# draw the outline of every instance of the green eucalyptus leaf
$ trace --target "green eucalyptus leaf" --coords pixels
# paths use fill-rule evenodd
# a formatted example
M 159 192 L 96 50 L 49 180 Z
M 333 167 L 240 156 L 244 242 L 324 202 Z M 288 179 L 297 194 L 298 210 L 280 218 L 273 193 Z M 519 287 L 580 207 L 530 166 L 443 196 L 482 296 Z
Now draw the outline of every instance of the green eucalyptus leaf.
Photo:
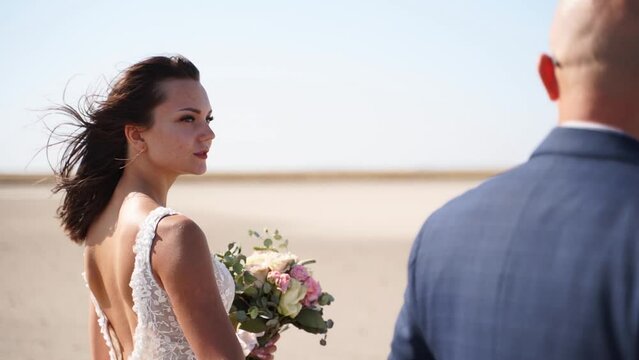
M 266 323 L 263 319 L 257 318 L 255 319 L 250 319 L 245 321 L 241 323 L 240 328 L 241 329 L 250 332 L 255 333 L 259 333 L 264 331 L 267 329 L 266 324 Z
M 249 286 L 244 290 L 244 294 L 249 297 L 254 298 L 258 296 L 259 292 L 254 286 Z
M 245 311 L 237 311 L 235 314 L 235 318 L 236 318 L 238 322 L 243 322 L 248 320 L 248 319 L 247 315 Z
M 249 315 L 251 319 L 255 319 L 258 317 L 259 313 L 259 309 L 255 306 L 251 306 L 248 311 L 248 315 Z
M 327 324 L 323 319 L 321 314 L 317 311 L 311 309 L 305 308 L 300 311 L 300 312 L 295 318 L 295 325 L 308 332 L 316 334 L 321 333 L 327 333 Z
M 263 285 L 262 289 L 264 293 L 265 294 L 266 294 L 270 293 L 272 289 L 272 285 L 270 283 L 266 282 Z
M 259 307 L 264 308 L 268 307 L 267 306 L 267 299 L 263 297 L 261 297 L 257 299 L 256 303 Z
M 264 245 L 266 248 L 270 248 L 273 244 L 273 243 L 272 239 L 268 238 L 264 240 Z
M 319 305 L 322 306 L 329 305 L 335 300 L 333 296 L 328 293 L 325 292 L 321 294 L 318 300 Z
M 257 279 L 257 278 L 247 271 L 244 271 L 243 275 L 244 279 L 244 281 L 248 284 L 254 284 Z

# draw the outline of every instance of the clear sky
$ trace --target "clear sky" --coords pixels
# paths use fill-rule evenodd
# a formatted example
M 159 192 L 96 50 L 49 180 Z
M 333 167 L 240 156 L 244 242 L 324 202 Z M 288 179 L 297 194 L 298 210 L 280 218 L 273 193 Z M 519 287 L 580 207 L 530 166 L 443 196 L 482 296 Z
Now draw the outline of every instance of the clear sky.
M 212 1 L 3 1 L 0 5 L 0 107 L 2 115 L 0 137 L 0 173 L 43 172 L 49 170 L 44 152 L 33 157 L 48 137 L 36 110 L 60 101 L 67 85 L 66 101 L 74 105 L 81 94 L 101 87 L 120 70 L 142 58 L 158 54 L 182 53 L 198 66 L 214 109 L 216 138 L 209 156 L 209 171 L 370 170 L 495 169 L 522 163 L 555 123 L 556 109 L 546 97 L 535 70 L 539 54 L 548 50 L 548 34 L 555 1 L 492 0 L 350 1 Z

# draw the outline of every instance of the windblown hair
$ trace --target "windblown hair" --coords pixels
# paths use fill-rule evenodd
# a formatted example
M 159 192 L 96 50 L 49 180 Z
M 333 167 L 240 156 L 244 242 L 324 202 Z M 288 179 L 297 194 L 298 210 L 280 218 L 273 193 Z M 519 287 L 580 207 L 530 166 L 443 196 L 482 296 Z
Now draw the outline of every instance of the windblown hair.
M 199 82 L 199 71 L 189 60 L 181 56 L 164 57 L 158 56 L 143 60 L 125 69 L 109 88 L 105 97 L 100 98 L 96 95 L 84 96 L 76 109 L 63 101 L 62 105 L 50 108 L 51 112 L 61 114 L 71 119 L 70 123 L 62 124 L 71 126 L 76 130 L 63 136 L 60 142 L 64 146 L 59 163 L 53 169 L 56 176 L 56 184 L 52 190 L 53 194 L 64 190 L 64 196 L 61 204 L 57 210 L 57 215 L 71 240 L 80 244 L 84 242 L 90 226 L 106 207 L 123 173 L 123 166 L 127 157 L 127 142 L 124 131 L 125 125 L 130 124 L 149 128 L 152 124 L 152 110 L 166 99 L 159 86 L 162 81 L 170 79 L 191 79 Z M 53 135 L 60 136 L 56 131 L 58 126 L 51 131 L 50 140 Z

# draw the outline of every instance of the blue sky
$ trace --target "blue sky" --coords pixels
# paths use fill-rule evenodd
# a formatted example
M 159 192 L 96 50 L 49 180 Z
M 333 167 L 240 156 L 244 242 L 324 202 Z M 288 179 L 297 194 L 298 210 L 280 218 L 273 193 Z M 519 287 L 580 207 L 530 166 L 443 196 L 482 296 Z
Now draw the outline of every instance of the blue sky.
M 555 122 L 555 107 L 547 99 L 536 73 L 536 60 L 547 49 L 554 2 L 477 0 L 473 1 L 372 1 L 133 1 L 129 2 L 49 1 L 3 2 L 0 6 L 0 72 L 4 82 L 0 88 L 3 130 L 0 134 L 0 173 L 45 172 L 49 169 L 43 152 L 33 157 L 46 142 L 46 133 L 36 110 L 61 101 L 65 85 L 67 102 L 75 103 L 80 95 L 100 88 L 120 70 L 142 58 L 158 54 L 182 53 L 198 65 L 214 109 L 216 138 L 209 159 L 209 171 L 365 170 L 494 169 L 522 163 Z

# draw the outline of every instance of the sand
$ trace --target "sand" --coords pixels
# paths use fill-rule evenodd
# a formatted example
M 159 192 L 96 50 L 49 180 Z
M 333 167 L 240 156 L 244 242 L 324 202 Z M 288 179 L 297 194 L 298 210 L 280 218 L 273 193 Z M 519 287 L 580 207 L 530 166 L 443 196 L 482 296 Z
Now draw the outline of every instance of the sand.
M 248 246 L 247 229 L 278 228 L 290 242 L 290 249 L 301 257 L 317 259 L 312 269 L 324 289 L 335 296 L 336 302 L 324 311 L 336 324 L 329 333 L 327 347 L 319 346 L 320 337 L 293 329 L 283 334 L 275 359 L 386 359 L 395 320 L 401 304 L 406 280 L 406 263 L 412 241 L 426 217 L 445 202 L 477 184 L 478 180 L 349 180 L 340 181 L 234 181 L 200 182 L 183 181 L 176 184 L 169 194 L 168 205 L 194 219 L 206 232 L 212 251 L 222 251 L 228 242 L 239 241 Z M 54 213 L 61 197 L 50 195 L 49 185 L 5 184 L 0 184 L 0 347 L 0 359 L 85 359 L 89 358 L 87 328 L 88 294 L 80 275 L 82 271 L 81 248 L 64 237 Z

